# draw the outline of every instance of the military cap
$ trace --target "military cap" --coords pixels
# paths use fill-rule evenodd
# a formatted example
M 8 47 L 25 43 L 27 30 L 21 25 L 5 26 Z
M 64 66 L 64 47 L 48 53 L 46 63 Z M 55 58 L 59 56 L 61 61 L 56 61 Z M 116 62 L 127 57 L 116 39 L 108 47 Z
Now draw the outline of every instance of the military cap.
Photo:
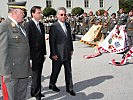
M 26 6 L 26 1 L 21 1 L 23 2 L 11 2 L 7 3 L 9 8 L 24 9 L 26 9 L 25 4 Z

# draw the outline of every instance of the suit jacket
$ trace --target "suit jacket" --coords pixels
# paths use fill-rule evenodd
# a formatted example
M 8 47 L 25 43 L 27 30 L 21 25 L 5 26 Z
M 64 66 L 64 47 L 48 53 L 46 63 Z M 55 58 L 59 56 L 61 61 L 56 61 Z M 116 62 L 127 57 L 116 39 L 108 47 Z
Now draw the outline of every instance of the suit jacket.
M 71 58 L 71 51 L 73 51 L 73 46 L 71 34 L 71 29 L 69 24 L 67 23 L 65 23 L 67 31 L 67 35 L 66 35 L 61 26 L 59 23 L 60 22 L 56 22 L 50 27 L 49 36 L 50 52 L 50 57 L 52 60 L 52 56 L 57 55 L 61 61 L 63 61 L 70 60 Z
M 39 25 L 41 30 L 41 34 L 40 32 L 36 26 L 36 25 L 33 20 L 31 20 L 24 26 L 26 26 L 25 29 L 26 27 L 26 32 L 28 35 L 30 50 L 30 58 L 33 62 L 34 64 L 34 62 L 39 63 L 45 62 L 44 61 L 44 55 L 46 55 L 46 51 L 45 38 L 45 34 L 44 25 L 41 23 L 39 23 Z
M 24 36 L 24 35 L 21 30 L 17 27 L 15 23 L 13 22 L 8 18 L 4 21 L 4 22 L 0 24 L 0 75 L 2 75 L 2 76 L 11 74 L 11 77 L 14 78 L 23 78 L 27 77 L 31 74 L 30 61 L 29 63 L 30 59 L 30 54 L 29 49 L 28 38 Z

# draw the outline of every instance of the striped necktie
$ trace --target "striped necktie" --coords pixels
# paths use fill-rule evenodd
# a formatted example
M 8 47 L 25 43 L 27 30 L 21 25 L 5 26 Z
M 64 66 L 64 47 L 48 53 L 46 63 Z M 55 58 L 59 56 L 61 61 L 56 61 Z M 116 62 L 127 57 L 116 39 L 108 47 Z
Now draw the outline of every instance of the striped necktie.
M 41 29 L 40 28 L 39 23 L 37 23 L 37 27 L 40 33 L 41 33 Z

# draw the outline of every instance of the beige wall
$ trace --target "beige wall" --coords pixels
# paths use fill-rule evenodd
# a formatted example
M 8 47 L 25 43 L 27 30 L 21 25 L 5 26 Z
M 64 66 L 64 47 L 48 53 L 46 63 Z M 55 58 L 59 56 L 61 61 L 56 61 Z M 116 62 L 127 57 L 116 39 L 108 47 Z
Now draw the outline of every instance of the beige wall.
M 72 6 L 71 8 L 67 8 L 67 12 L 71 12 L 72 8 L 76 7 L 80 7 L 84 9 L 84 11 L 88 13 L 91 9 L 94 13 L 95 12 L 101 8 L 99 8 L 99 0 L 90 0 L 90 6 L 88 8 L 84 8 L 84 0 L 72 0 Z M 104 10 L 106 10 L 111 6 L 113 7 L 109 10 L 109 14 L 111 14 L 115 12 L 116 13 L 118 11 L 119 7 L 119 0 L 104 0 L 104 7 L 100 9 L 106 9 Z M 28 11 L 28 16 L 30 16 L 30 11 L 31 7 L 37 5 L 42 7 L 43 10 L 46 6 L 46 0 L 15 0 L 18 1 L 27 1 L 26 7 Z M 7 1 L 9 0 L 0 0 L 0 16 L 6 17 L 7 15 L 7 11 L 8 7 L 7 6 Z M 53 7 L 56 11 L 57 9 L 57 8 L 61 6 L 66 7 L 66 0 L 52 0 L 52 9 Z

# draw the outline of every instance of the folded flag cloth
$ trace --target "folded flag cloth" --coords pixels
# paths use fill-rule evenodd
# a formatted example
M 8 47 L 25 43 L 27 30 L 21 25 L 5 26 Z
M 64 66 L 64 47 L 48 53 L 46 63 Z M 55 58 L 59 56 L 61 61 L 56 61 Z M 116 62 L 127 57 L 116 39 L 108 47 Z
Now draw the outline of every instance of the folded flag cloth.
M 105 39 L 98 48 L 98 52 L 96 54 L 88 55 L 86 55 L 82 56 L 86 59 L 94 58 L 101 55 L 102 53 L 101 51 L 105 52 L 114 53 L 121 53 L 129 49 L 129 46 L 127 38 L 127 32 L 125 30 L 125 25 L 117 26 L 117 24 L 114 28 Z M 125 59 L 123 62 L 124 64 Z
M 113 59 L 108 63 L 111 64 L 118 66 L 121 66 L 125 64 L 126 64 L 126 63 L 129 58 L 130 60 L 133 55 L 133 47 L 131 47 L 131 48 L 125 55 L 125 57 L 120 61 L 122 62 L 116 62 L 115 59 Z

